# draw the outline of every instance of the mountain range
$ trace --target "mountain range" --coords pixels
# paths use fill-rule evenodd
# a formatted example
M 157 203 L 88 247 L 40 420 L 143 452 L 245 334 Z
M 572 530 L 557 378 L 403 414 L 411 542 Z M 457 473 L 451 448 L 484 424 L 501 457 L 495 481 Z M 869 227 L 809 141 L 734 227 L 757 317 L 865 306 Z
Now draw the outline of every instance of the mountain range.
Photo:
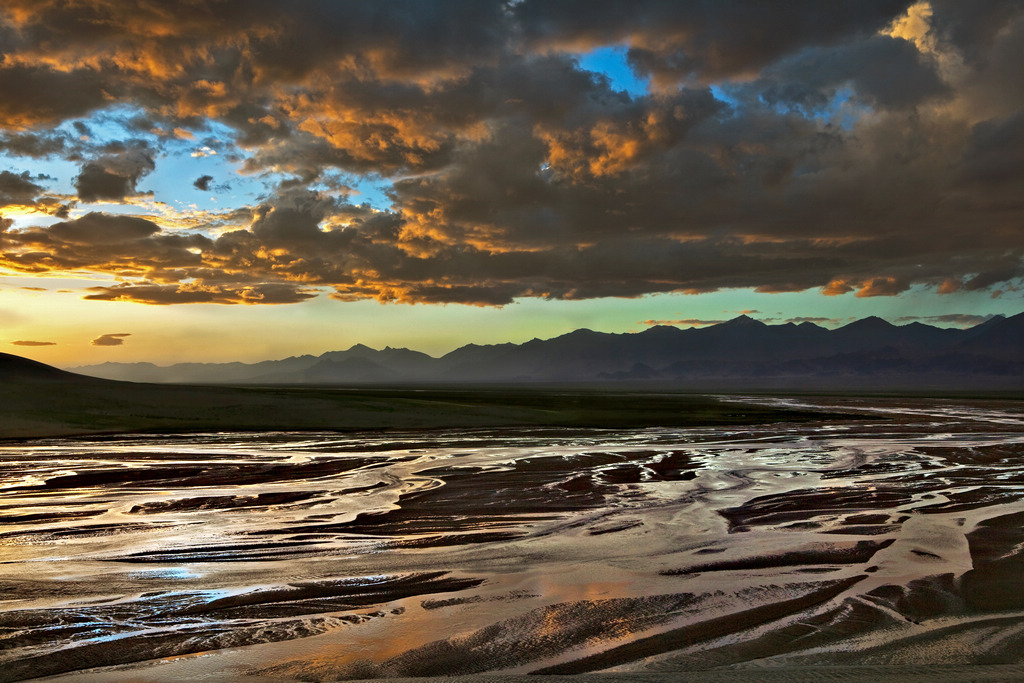
M 1009 317 L 997 316 L 968 329 L 940 328 L 916 322 L 898 327 L 878 317 L 865 318 L 832 330 L 808 322 L 770 325 L 744 315 L 706 328 L 652 327 L 642 332 L 616 334 L 580 329 L 548 340 L 534 339 L 522 344 L 466 345 L 438 358 L 405 348 L 374 349 L 358 344 L 346 350 L 253 363 L 181 363 L 163 367 L 148 363 L 109 363 L 69 368 L 73 372 L 103 378 L 138 382 L 187 383 L 361 385 L 378 384 L 577 383 L 662 385 L 674 388 L 799 389 L 1024 389 L 1024 313 Z

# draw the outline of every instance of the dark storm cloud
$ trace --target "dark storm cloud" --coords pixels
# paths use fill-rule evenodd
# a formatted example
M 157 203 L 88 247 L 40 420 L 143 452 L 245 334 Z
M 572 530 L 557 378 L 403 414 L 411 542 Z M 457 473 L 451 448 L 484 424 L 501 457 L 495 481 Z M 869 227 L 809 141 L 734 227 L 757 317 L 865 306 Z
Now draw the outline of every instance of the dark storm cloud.
M 1015 194 L 1020 190 L 1019 182 L 1024 176 L 1024 110 L 1003 119 L 983 121 L 973 127 L 963 159 L 962 170 L 962 178 L 964 182 L 984 186 L 1002 186 L 1013 183 Z
M 267 243 L 293 245 L 312 241 L 323 235 L 319 225 L 337 206 L 335 200 L 301 188 L 294 190 L 286 190 L 277 195 L 272 202 L 264 203 L 257 207 L 251 229 L 254 236 Z
M 231 213 L 190 217 L 191 228 L 165 226 L 155 217 L 92 214 L 53 225 L 1 231 L 4 266 L 31 273 L 84 268 L 120 278 L 121 284 L 94 290 L 88 297 L 155 303 L 289 303 L 329 290 L 336 299 L 501 305 L 523 296 L 570 299 L 745 287 L 764 292 L 820 291 L 825 295 L 896 296 L 917 284 L 943 293 L 1010 286 L 1023 276 L 1020 187 L 1024 185 L 1024 9 L 1019 2 L 932 2 L 930 8 L 897 0 L 771 3 L 731 0 L 720 2 L 419 2 L 134 2 L 11 0 L 0 11 L 8 22 L 0 80 L 26 96 L 0 104 L 3 150 L 27 156 L 74 159 L 81 169 L 74 181 L 79 200 L 119 202 L 139 195 L 138 185 L 183 129 L 254 177 L 276 184 L 264 197 Z M 625 49 L 633 70 L 654 80 L 651 94 L 633 97 L 580 67 L 579 55 L 605 45 Z M 134 111 L 110 113 L 136 136 L 155 130 L 158 142 L 106 146 L 88 141 L 103 126 L 80 121 L 84 113 L 129 104 Z M 365 175 L 391 183 L 388 212 L 349 203 L 341 178 Z M 68 198 L 46 198 L 38 178 L 0 176 L 9 203 L 47 200 L 46 211 L 67 213 Z M 200 191 L 217 189 L 205 174 L 192 183 Z
M 972 2 L 963 2 L 959 0 L 929 0 L 933 13 L 933 30 L 960 49 L 965 58 L 971 61 L 986 59 L 986 53 L 996 41 L 996 36 L 1012 22 L 1020 19 L 1021 7 L 1020 0 L 980 0 Z
M 86 202 L 101 200 L 120 200 L 137 195 L 136 186 L 138 181 L 156 167 L 154 161 L 146 152 L 139 150 L 126 150 L 117 154 L 106 155 L 84 164 L 74 183 L 79 199 Z
M 807 47 L 831 45 L 876 33 L 912 3 L 901 0 L 819 2 L 815 0 L 797 0 L 780 4 L 746 0 L 727 0 L 713 3 L 658 0 L 642 3 L 526 0 L 513 6 L 527 43 L 541 47 L 596 46 L 619 43 L 630 45 L 630 62 L 634 69 L 666 83 L 691 78 L 707 79 L 754 73 L 779 59 Z
M 57 155 L 64 155 L 68 150 L 68 143 L 65 135 L 58 133 L 41 134 L 28 132 L 24 133 L 9 133 L 0 134 L 0 149 L 12 155 L 34 158 L 47 158 Z
M 6 171 L 0 171 L 0 208 L 7 205 L 28 205 L 33 204 L 37 196 L 43 191 L 43 187 L 34 181 L 38 179 L 25 172 L 18 174 Z
M 46 214 L 60 218 L 66 218 L 69 208 L 67 204 L 63 204 L 58 196 L 52 196 L 41 183 L 53 181 L 52 177 L 42 174 L 33 175 L 28 172 L 16 173 L 6 171 L 0 171 L 0 211 L 15 209 L 28 209 L 37 213 Z
M 151 221 L 137 217 L 113 215 L 92 212 L 78 219 L 59 223 L 49 227 L 47 232 L 63 241 L 90 245 L 119 243 L 149 237 L 161 229 Z
M 829 105 L 840 87 L 849 84 L 860 98 L 872 104 L 888 108 L 903 108 L 915 106 L 927 98 L 947 94 L 949 90 L 936 71 L 936 64 L 930 62 L 907 40 L 885 36 L 875 36 L 857 43 L 834 47 L 808 49 L 765 70 L 766 80 L 758 84 L 764 100 L 770 104 L 792 104 L 814 111 Z
M 1014 279 L 1024 277 L 1024 264 L 1019 255 L 1008 255 L 993 263 L 973 277 L 965 280 L 963 288 L 969 291 L 988 289 L 994 285 Z
M 103 90 L 110 84 L 110 80 L 98 70 L 85 68 L 71 71 L 57 70 L 44 66 L 11 64 L 11 59 L 0 62 L 0 90 L 4 95 L 0 100 L 0 118 L 8 128 L 18 130 L 41 123 L 58 122 L 64 119 L 85 114 L 108 102 L 109 91 Z

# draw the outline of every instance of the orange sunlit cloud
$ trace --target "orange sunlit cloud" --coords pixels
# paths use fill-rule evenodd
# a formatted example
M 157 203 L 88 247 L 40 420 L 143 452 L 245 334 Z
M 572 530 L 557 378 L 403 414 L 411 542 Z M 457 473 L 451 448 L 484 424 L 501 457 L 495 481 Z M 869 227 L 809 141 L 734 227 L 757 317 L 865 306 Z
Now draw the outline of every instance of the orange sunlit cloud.
M 125 344 L 125 338 L 132 335 L 129 333 L 107 333 L 95 338 L 90 342 L 94 346 L 119 346 Z
M 44 341 L 22 340 L 18 340 L 11 342 L 12 345 L 19 346 L 31 347 L 54 346 L 56 345 L 56 342 Z
M 42 276 L 95 274 L 115 281 L 82 293 L 85 299 L 145 303 L 288 304 L 317 298 L 501 306 L 519 299 L 579 299 L 748 289 L 761 294 L 809 293 L 866 298 L 898 298 L 915 287 L 943 294 L 1013 290 L 1024 275 L 1022 242 L 1014 200 L 1021 174 L 1020 61 L 1012 50 L 1024 36 L 1021 11 L 963 13 L 950 5 L 869 3 L 801 8 L 802 22 L 754 11 L 742 3 L 600 5 L 583 14 L 557 3 L 476 4 L 442 18 L 433 3 L 414 4 L 398 22 L 385 4 L 355 3 L 341 14 L 327 2 L 286 9 L 282 3 L 120 3 L 11 0 L 0 12 L 16 33 L 1 65 L 0 149 L 25 165 L 0 172 L 0 267 Z M 581 64 L 584 54 L 613 48 L 646 90 L 627 92 Z M 368 178 L 383 185 L 387 197 L 361 205 L 355 187 Z M 203 193 L 226 208 L 188 208 Z M 236 193 L 227 171 L 253 184 Z M 186 178 L 171 175 L 188 160 L 196 170 Z M 28 171 L 61 161 L 61 172 Z

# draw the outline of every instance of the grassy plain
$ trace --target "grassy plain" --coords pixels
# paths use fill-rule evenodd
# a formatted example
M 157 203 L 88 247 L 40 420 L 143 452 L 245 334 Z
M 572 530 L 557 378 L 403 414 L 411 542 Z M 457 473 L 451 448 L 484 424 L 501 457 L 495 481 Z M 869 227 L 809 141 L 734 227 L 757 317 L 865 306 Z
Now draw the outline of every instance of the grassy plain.
M 97 380 L 71 375 L 44 379 L 6 378 L 0 400 L 0 438 L 24 438 L 124 432 L 155 431 L 179 432 L 249 430 L 357 430 L 523 426 L 560 426 L 621 428 L 651 426 L 735 425 L 818 417 L 812 413 L 722 402 L 696 394 L 554 388 L 489 387 L 471 388 L 338 388 L 286 386 L 197 386 L 142 384 Z

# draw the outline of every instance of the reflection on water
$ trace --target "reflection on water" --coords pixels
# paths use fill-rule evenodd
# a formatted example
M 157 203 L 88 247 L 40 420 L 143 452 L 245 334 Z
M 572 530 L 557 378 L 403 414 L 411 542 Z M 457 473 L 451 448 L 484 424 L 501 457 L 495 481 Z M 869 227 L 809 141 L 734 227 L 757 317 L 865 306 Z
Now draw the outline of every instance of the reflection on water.
M 842 407 L 863 412 L 866 419 L 824 424 L 780 424 L 736 429 L 538 430 L 347 434 L 271 433 L 131 436 L 41 441 L 0 446 L 0 681 L 205 652 L 218 657 L 180 660 L 149 671 L 159 679 L 219 668 L 299 679 L 463 673 L 492 670 L 525 672 L 556 665 L 570 669 L 708 667 L 766 657 L 837 656 L 854 642 L 859 655 L 880 657 L 916 637 L 934 651 L 933 630 L 998 614 L 997 632 L 1021 631 L 1020 549 L 1024 539 L 1014 516 L 1024 514 L 1024 422 L 1020 404 L 850 402 Z M 731 634 L 731 645 L 688 635 L 692 623 Z M 1013 661 L 1020 636 L 1006 637 L 988 655 Z M 769 635 L 789 629 L 803 633 L 785 646 Z

